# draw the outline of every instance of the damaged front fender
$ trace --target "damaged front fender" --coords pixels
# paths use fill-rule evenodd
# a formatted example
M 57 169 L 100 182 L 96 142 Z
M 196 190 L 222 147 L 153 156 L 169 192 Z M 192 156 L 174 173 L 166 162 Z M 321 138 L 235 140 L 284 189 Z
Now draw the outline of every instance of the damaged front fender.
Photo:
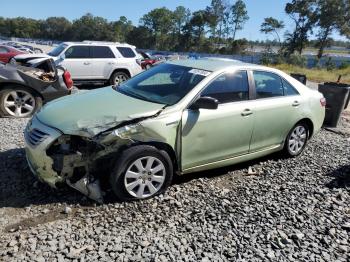
M 40 179 L 55 187 L 57 183 L 64 182 L 96 201 L 101 202 L 103 201 L 102 193 L 99 180 L 107 178 L 114 164 L 111 160 L 115 159 L 120 151 L 135 144 L 156 142 L 166 144 L 174 150 L 177 155 L 177 140 L 181 116 L 180 114 L 168 115 L 162 115 L 158 111 L 155 115 L 147 116 L 143 116 L 122 123 L 115 127 L 105 130 L 94 136 L 90 134 L 97 132 L 98 127 L 94 125 L 95 130 L 87 129 L 86 132 L 91 136 L 87 137 L 82 135 L 71 135 L 63 134 L 57 130 L 46 126 L 40 123 L 38 119 L 34 118 L 31 125 L 28 125 L 26 132 L 27 150 L 28 161 L 34 173 L 38 175 Z M 37 146 L 30 145 L 30 136 L 33 129 L 43 130 L 47 135 L 44 141 Z M 90 123 L 83 123 L 85 128 Z M 104 123 L 101 128 L 106 129 Z

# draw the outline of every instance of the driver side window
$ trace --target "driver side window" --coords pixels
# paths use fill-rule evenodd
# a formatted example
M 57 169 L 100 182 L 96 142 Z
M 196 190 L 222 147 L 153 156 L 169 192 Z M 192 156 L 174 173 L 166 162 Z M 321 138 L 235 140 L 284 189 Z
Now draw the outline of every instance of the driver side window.
M 249 88 L 247 72 L 245 71 L 240 71 L 233 73 L 226 73 L 217 77 L 214 81 L 209 84 L 201 94 L 201 96 L 208 96 L 214 98 L 218 100 L 220 104 L 241 101 L 249 100 Z

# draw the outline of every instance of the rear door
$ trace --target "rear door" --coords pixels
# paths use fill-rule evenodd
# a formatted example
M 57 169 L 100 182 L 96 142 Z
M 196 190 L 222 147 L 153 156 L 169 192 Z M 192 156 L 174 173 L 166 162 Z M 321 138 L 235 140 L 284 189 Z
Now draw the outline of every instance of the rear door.
M 68 70 L 71 74 L 73 79 L 77 80 L 78 79 L 91 79 L 92 70 L 92 66 L 90 46 L 84 45 L 76 45 L 69 47 L 65 52 L 65 58 L 62 62 L 61 64 L 68 69 Z
M 141 56 L 142 55 L 137 55 L 135 51 L 132 48 L 128 47 L 121 46 L 117 46 L 116 48 L 118 56 L 118 66 L 122 68 L 126 68 L 130 71 L 131 77 L 141 72 L 142 71 L 141 64 L 138 64 L 137 61 Z
M 253 152 L 281 145 L 291 129 L 301 117 L 302 114 L 300 108 L 301 103 L 303 103 L 302 99 L 298 92 L 285 80 L 275 73 L 264 71 L 253 71 L 253 74 L 255 86 L 255 93 L 256 99 L 252 106 L 252 110 L 254 114 L 255 118 L 254 128 L 251 141 L 250 152 Z
M 91 55 L 92 57 L 91 61 L 92 65 L 91 66 L 92 68 L 91 77 L 95 79 L 109 79 L 115 68 L 117 63 L 116 64 L 116 59 L 114 54 L 110 48 L 109 46 L 91 46 Z

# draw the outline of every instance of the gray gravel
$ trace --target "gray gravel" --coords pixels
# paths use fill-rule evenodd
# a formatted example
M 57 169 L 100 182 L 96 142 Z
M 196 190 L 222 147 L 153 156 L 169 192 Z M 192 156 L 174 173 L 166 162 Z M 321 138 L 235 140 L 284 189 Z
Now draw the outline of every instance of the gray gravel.
M 259 261 L 263 260 L 280 261 L 349 261 L 350 245 L 350 135 L 336 133 L 324 130 L 311 141 L 304 154 L 295 159 L 282 159 L 275 155 L 247 163 L 179 178 L 164 196 L 140 202 L 97 205 L 73 190 L 66 188 L 56 191 L 36 181 L 27 168 L 23 147 L 22 130 L 27 120 L 0 119 L 0 230 L 0 261 L 63 261 L 67 260 L 84 261 L 225 261 Z M 350 129 L 350 123 L 343 122 L 343 128 Z

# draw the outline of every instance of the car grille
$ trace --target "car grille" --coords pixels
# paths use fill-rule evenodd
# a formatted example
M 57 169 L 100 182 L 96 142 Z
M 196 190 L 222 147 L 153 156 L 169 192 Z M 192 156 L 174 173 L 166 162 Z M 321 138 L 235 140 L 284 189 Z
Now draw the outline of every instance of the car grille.
M 35 129 L 29 130 L 27 129 L 25 133 L 25 135 L 27 142 L 33 146 L 36 146 L 46 139 L 46 138 L 50 135 L 44 132 L 34 128 Z

